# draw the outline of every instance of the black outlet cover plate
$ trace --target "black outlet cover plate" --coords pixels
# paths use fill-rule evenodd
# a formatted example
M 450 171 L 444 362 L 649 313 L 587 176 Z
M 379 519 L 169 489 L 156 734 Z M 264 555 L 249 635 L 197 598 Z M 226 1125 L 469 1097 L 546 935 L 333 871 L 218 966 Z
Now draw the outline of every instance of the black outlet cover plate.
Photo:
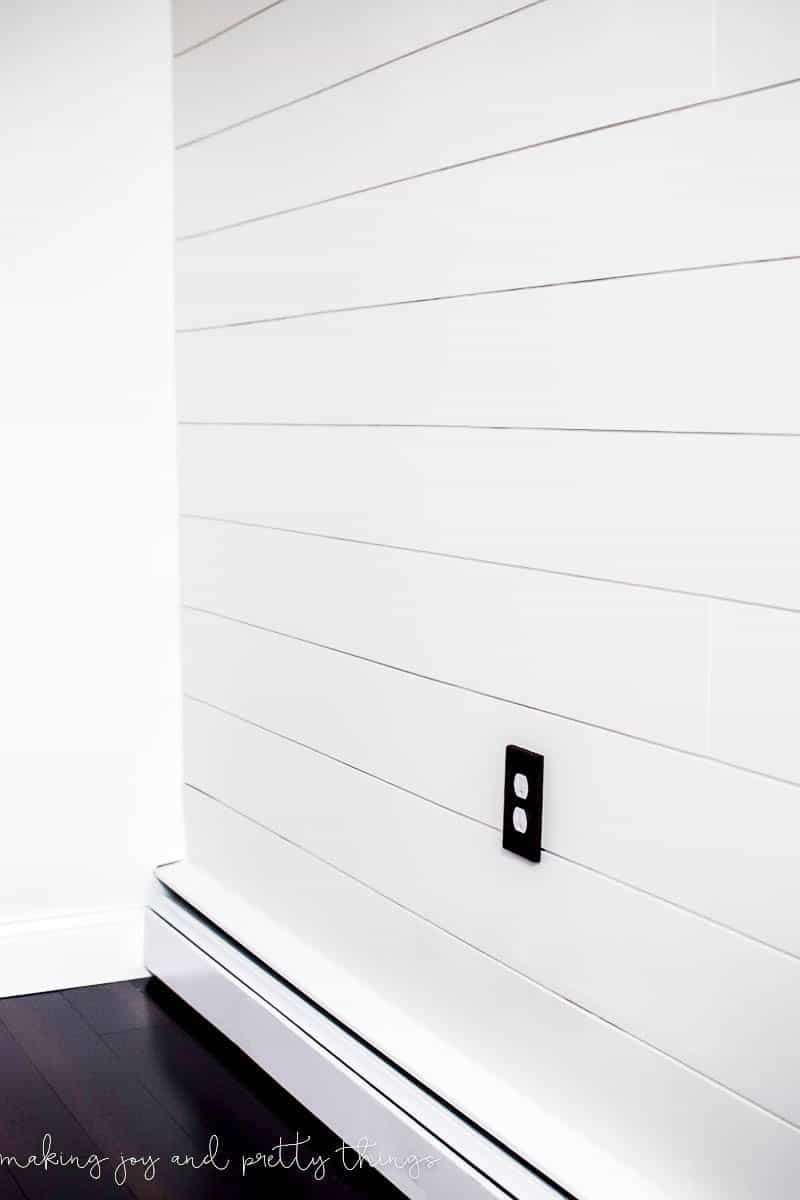
M 502 837 L 502 847 L 534 862 L 539 862 L 541 858 L 541 848 L 544 758 L 540 754 L 509 744 L 506 748 L 504 789 L 504 803 Z M 524 809 L 527 820 L 527 827 L 523 833 L 514 828 L 513 815 L 516 808 Z M 524 799 L 516 795 L 513 782 L 518 774 L 527 779 L 528 789 L 527 795 Z

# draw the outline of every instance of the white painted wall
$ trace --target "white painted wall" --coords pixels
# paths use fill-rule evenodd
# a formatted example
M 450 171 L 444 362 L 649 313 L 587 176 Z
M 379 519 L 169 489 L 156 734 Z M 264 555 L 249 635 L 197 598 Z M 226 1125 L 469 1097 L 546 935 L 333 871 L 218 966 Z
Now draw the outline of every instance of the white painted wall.
M 141 915 L 146 877 L 154 863 L 179 854 L 179 743 L 173 358 L 171 102 L 169 5 L 159 0 L 134 4 L 11 0 L 0 8 L 0 262 L 0 391 L 0 492 L 3 515 L 2 599 L 0 603 L 0 790 L 3 827 L 0 839 L 0 994 L 124 977 L 141 970 Z
M 800 929 L 798 699 L 800 669 L 800 460 L 794 320 L 800 288 L 799 19 L 789 1 L 544 0 L 513 12 L 497 0 L 394 4 L 289 0 L 258 13 L 183 0 L 176 15 L 177 299 L 188 856 L 168 880 L 239 939 L 472 1118 L 581 1197 L 790 1198 L 800 1169 Z M 544 860 L 534 867 L 500 850 L 502 751 L 512 741 L 545 754 Z

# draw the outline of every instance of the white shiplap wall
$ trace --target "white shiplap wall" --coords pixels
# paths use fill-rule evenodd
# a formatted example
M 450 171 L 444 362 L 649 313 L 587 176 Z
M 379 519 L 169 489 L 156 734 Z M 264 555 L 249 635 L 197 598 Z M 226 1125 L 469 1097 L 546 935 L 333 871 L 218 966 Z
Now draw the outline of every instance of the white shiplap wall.
M 800 17 L 790 0 L 650 0 L 408 3 L 290 0 L 263 7 L 182 0 L 175 7 L 178 359 L 182 475 L 187 856 L 169 882 L 389 1055 L 578 1196 L 788 1199 L 800 1178 L 800 753 L 796 736 L 800 666 L 799 418 L 794 328 L 799 280 Z M 546 755 L 543 863 L 534 868 L 499 849 L 503 750 L 512 741 Z

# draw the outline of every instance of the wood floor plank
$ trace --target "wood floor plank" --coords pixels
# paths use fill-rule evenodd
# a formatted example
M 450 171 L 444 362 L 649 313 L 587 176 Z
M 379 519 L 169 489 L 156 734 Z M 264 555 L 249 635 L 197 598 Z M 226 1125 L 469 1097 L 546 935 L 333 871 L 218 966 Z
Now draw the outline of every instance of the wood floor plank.
M 399 1194 L 380 1175 L 368 1169 L 347 1174 L 334 1158 L 340 1141 L 228 1040 L 156 982 L 151 987 L 163 1006 L 162 1012 L 172 1011 L 173 1020 L 106 1035 L 104 1040 L 115 1051 L 128 1074 L 135 1076 L 199 1145 L 206 1146 L 211 1133 L 216 1133 L 225 1152 L 240 1162 L 241 1155 L 274 1146 L 280 1137 L 289 1144 L 299 1136 L 305 1140 L 304 1158 L 316 1153 L 331 1159 L 326 1171 L 326 1186 L 295 1173 L 296 1194 L 324 1200 L 327 1196 L 389 1198 Z
M 157 1023 L 168 1023 L 171 1019 L 169 1014 L 156 1002 L 149 977 L 121 982 L 70 989 L 62 992 L 66 999 L 86 1020 L 96 1032 L 102 1035 L 123 1030 L 145 1028 Z
M 191 1177 L 184 1172 L 170 1167 L 171 1154 L 191 1154 L 194 1148 L 188 1135 L 137 1081 L 126 1076 L 112 1051 L 59 992 L 0 1000 L 0 1019 L 89 1135 L 95 1149 L 111 1158 L 107 1168 L 118 1165 L 122 1156 L 146 1160 L 125 1170 L 124 1178 L 132 1193 L 143 1200 L 181 1200 L 214 1195 L 213 1182 L 201 1171 Z M 155 1179 L 146 1179 L 148 1158 L 158 1156 Z
M 0 1200 L 86 1200 L 90 1197 L 134 1196 L 142 1200 L 178 1200 L 266 1196 L 313 1200 L 387 1200 L 400 1194 L 373 1170 L 344 1171 L 336 1151 L 341 1142 L 228 1040 L 157 981 L 136 981 L 0 1000 L 0 1153 L 15 1154 L 22 1160 L 41 1151 L 43 1135 L 51 1134 L 53 1151 L 86 1159 L 94 1153 L 105 1157 L 99 1182 L 78 1168 L 37 1168 L 0 1170 Z M 171 1155 L 190 1155 L 200 1164 L 213 1133 L 220 1139 L 216 1163 L 229 1163 L 227 1170 L 170 1163 Z M 283 1140 L 282 1169 L 253 1166 L 242 1179 L 242 1155 L 267 1154 Z M 131 1164 L 122 1187 L 113 1178 L 121 1156 L 159 1156 L 154 1178 L 145 1178 L 145 1163 Z M 322 1178 L 315 1178 L 316 1155 L 326 1160 Z M 299 1135 L 298 1164 L 291 1147 Z
M 132 1195 L 128 1189 L 118 1187 L 109 1179 L 93 1180 L 89 1174 L 92 1165 L 90 1159 L 97 1149 L 91 1138 L 33 1064 L 22 1048 L 5 1028 L 0 1028 L 0 1077 L 3 1081 L 0 1099 L 0 1154 L 15 1156 L 23 1164 L 30 1155 L 40 1155 L 44 1136 L 50 1135 L 52 1148 L 56 1153 L 75 1154 L 87 1166 L 43 1169 L 34 1165 L 26 1169 L 12 1168 L 0 1174 L 0 1197 L 10 1196 L 18 1200 L 21 1195 L 28 1200 L 52 1200 L 55 1196 L 78 1200 L 117 1195 L 121 1200 Z M 11 1190 L 4 1190 L 5 1180 L 10 1180 Z
M 0 1200 L 25 1200 L 25 1195 L 20 1189 L 16 1183 L 12 1174 L 8 1168 L 2 1167 L 0 1170 Z

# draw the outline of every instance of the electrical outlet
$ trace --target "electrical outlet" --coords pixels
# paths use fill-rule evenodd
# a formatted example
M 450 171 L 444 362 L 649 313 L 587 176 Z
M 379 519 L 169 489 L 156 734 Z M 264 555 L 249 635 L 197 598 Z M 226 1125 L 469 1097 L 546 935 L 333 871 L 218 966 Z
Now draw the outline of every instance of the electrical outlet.
M 503 847 L 533 862 L 540 862 L 543 794 L 543 756 L 516 746 L 510 745 L 506 747 L 502 843 Z

